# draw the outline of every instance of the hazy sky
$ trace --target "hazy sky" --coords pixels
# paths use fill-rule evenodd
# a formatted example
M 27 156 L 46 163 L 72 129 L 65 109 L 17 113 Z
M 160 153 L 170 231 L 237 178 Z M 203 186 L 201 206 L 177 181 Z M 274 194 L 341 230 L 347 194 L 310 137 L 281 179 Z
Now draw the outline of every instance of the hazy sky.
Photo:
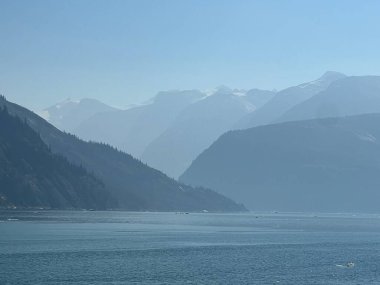
M 102 1 L 64 0 L 38 1 L 0 0 L 0 92 L 5 94 L 8 99 L 34 109 L 38 109 L 70 97 L 75 98 L 92 97 L 117 106 L 144 101 L 160 90 L 177 89 L 208 89 L 222 84 L 237 88 L 250 88 L 254 87 L 276 89 L 314 79 L 327 70 L 337 70 L 351 75 L 380 74 L 380 1 L 362 0 L 270 1 L 174 0 L 170 1 L 158 0 L 146 1 L 108 0 Z

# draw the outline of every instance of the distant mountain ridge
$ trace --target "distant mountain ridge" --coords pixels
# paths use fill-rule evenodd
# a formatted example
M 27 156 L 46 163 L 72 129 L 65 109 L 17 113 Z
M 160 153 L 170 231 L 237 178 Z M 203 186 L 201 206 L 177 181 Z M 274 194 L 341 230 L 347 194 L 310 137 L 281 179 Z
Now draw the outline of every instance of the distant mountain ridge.
M 122 110 L 98 113 L 81 122 L 78 127 L 70 131 L 79 137 L 89 141 L 104 142 L 129 153 L 151 166 L 158 169 L 173 178 L 178 178 L 190 165 L 193 160 L 225 132 L 234 129 L 241 129 L 283 121 L 282 117 L 291 110 L 304 102 L 309 100 L 325 90 L 332 84 L 345 78 L 344 74 L 338 72 L 328 71 L 316 80 L 285 89 L 278 92 L 256 89 L 247 90 L 231 89 L 222 85 L 212 92 L 206 94 L 196 90 L 160 92 L 152 99 L 143 105 L 132 107 L 126 110 Z
M 244 129 L 261 125 L 269 124 L 274 122 L 282 115 L 293 107 L 310 98 L 324 90 L 333 82 L 345 77 L 345 75 L 338 72 L 328 71 L 316 80 L 287 88 L 276 93 L 276 95 L 261 108 L 254 112 L 243 117 L 234 127 L 234 129 Z
M 72 132 L 82 139 L 107 143 L 131 154 L 136 157 L 140 157 L 147 145 L 161 134 L 175 119 L 180 112 L 189 105 L 206 95 L 196 90 L 189 90 L 185 91 L 175 91 L 159 92 L 151 101 L 146 104 L 128 109 L 111 112 L 96 114 L 81 124 Z
M 279 122 L 303 120 L 354 115 L 369 113 L 375 113 L 380 112 L 380 76 L 350 76 L 334 82 L 326 89 L 307 100 L 293 107 L 275 121 Z
M 77 128 L 81 123 L 96 114 L 106 112 L 115 111 L 118 110 L 105 104 L 97 100 L 93 99 L 83 98 L 85 99 L 77 100 L 67 99 L 63 101 L 45 109 L 37 113 L 42 117 L 59 129 L 65 131 L 71 132 Z
M 185 183 L 212 188 L 239 201 L 243 201 L 251 210 L 310 211 L 328 211 L 332 212 L 349 211 L 380 212 L 378 201 L 380 197 L 380 114 L 367 114 L 349 117 L 331 118 L 281 123 L 256 127 L 245 130 L 227 132 L 198 157 L 179 179 Z
M 145 104 L 122 111 L 114 111 L 96 114 L 84 121 L 76 130 L 77 135 L 93 141 L 104 141 L 123 150 L 132 150 L 132 154 L 151 166 L 165 172 L 170 176 L 192 184 L 215 188 L 230 197 L 246 202 L 247 197 L 237 195 L 244 187 L 253 187 L 250 180 L 244 180 L 257 174 L 246 172 L 253 169 L 262 174 L 262 178 L 268 177 L 271 170 L 280 172 L 273 173 L 275 179 L 282 180 L 284 187 L 294 187 L 288 180 L 307 186 L 307 176 L 314 182 L 320 179 L 335 183 L 320 170 L 320 164 L 315 168 L 314 161 L 307 161 L 306 157 L 321 149 L 329 153 L 319 153 L 327 168 L 332 167 L 332 173 L 338 177 L 343 177 L 353 185 L 360 186 L 349 179 L 343 161 L 350 156 L 354 162 L 363 163 L 358 157 L 352 158 L 349 153 L 339 149 L 339 145 L 346 143 L 339 140 L 339 135 L 347 138 L 351 148 L 356 147 L 361 150 L 365 146 L 360 142 L 365 141 L 376 144 L 377 138 L 376 132 L 367 116 L 377 122 L 377 116 L 370 113 L 380 113 L 380 76 L 347 76 L 338 72 L 328 71 L 316 80 L 285 89 L 278 92 L 255 89 L 248 90 L 232 89 L 222 86 L 212 92 L 206 94 L 196 90 L 162 92 Z M 246 162 L 244 156 L 236 150 L 233 144 L 219 153 L 220 157 L 203 169 L 202 163 L 205 153 L 212 153 L 216 145 L 231 134 L 230 129 L 244 129 L 251 133 L 251 126 L 255 129 L 252 133 L 262 135 L 266 145 L 260 146 L 260 153 L 248 145 L 238 146 L 239 150 L 247 152 L 246 157 L 252 161 Z M 235 169 L 242 170 L 231 177 L 228 172 L 217 178 L 226 161 L 218 161 L 225 156 L 236 163 Z M 118 188 L 125 181 L 102 167 L 102 171 L 114 178 L 108 182 Z M 254 187 L 272 190 L 280 186 L 269 179 Z M 81 161 L 81 154 L 76 148 L 72 154 L 65 146 L 63 151 L 75 161 Z M 273 205 L 279 208 L 290 209 L 299 207 L 282 197 L 283 204 Z M 316 175 L 300 167 L 297 163 L 306 164 L 317 170 Z M 294 161 L 284 151 L 298 155 L 295 144 L 305 158 L 296 157 Z M 341 157 L 336 161 L 332 161 L 326 156 L 334 157 L 334 146 Z M 236 154 L 247 165 L 241 166 L 232 154 Z M 262 138 L 241 136 L 254 143 Z M 346 118 L 346 116 L 358 115 L 367 114 L 363 117 Z M 270 167 L 276 164 L 285 168 L 281 170 Z M 255 169 L 258 158 L 263 167 Z M 365 162 L 375 166 L 375 160 L 369 159 Z M 296 145 L 293 140 L 299 136 L 301 141 Z M 297 172 L 306 174 L 303 178 L 297 177 Z M 268 154 L 268 162 L 263 158 L 262 154 Z M 279 155 L 278 160 L 271 160 L 274 155 Z M 341 173 L 335 173 L 336 168 L 343 169 Z M 281 123 L 298 121 L 291 125 Z M 357 135 L 352 137 L 346 134 L 351 132 Z M 312 193 L 315 200 L 321 202 L 317 196 Z M 86 159 L 90 158 L 92 154 L 86 153 Z M 311 202 L 304 197 L 304 204 Z M 316 138 L 315 144 L 309 138 Z M 284 144 L 277 142 L 282 140 L 284 136 Z M 305 195 L 296 190 L 296 194 Z M 120 175 L 126 174 L 117 170 Z M 314 186 L 309 188 L 318 191 Z M 236 192 L 228 192 L 234 188 Z M 363 152 L 364 157 L 369 155 Z M 277 133 L 270 132 L 275 129 Z M 284 178 L 282 174 L 289 175 Z M 338 198 L 334 197 L 336 204 Z M 293 138 L 288 136 L 293 133 Z M 347 165 L 352 162 L 348 160 Z
M 129 153 L 174 178 L 178 177 L 189 165 L 194 158 L 224 132 L 230 129 L 232 125 L 244 115 L 255 110 L 273 97 L 275 92 L 264 90 L 254 89 L 246 91 L 220 86 L 209 95 L 197 90 L 172 91 L 160 92 L 153 98 L 144 104 L 123 110 L 99 113 L 94 115 L 82 122 L 71 132 L 81 138 L 87 140 L 107 143 Z M 177 136 L 179 128 L 181 135 Z
M 104 144 L 90 143 L 80 140 L 74 136 L 60 131 L 29 110 L 0 98 L 0 107 L 5 106 L 10 114 L 18 117 L 39 134 L 42 140 L 49 148 L 53 154 L 59 154 L 75 165 L 83 167 L 93 174 L 104 183 L 105 188 L 111 197 L 110 202 L 111 208 L 128 210 L 171 211 L 199 211 L 203 210 L 214 211 L 245 211 L 244 206 L 236 204 L 231 200 L 210 190 L 202 188 L 192 188 L 167 177 L 162 173 L 147 166 L 129 155 Z
M 186 170 L 186 169 L 197 156 L 221 135 L 232 128 L 232 127 L 240 118 L 256 109 L 255 104 L 264 104 L 265 100 L 269 100 L 274 94 L 274 92 L 256 89 L 248 92 L 240 92 L 224 87 L 219 89 L 214 93 L 197 101 L 190 105 L 181 112 L 170 126 L 158 137 L 147 146 L 141 157 L 142 160 L 153 167 L 161 170 L 170 176 L 176 178 Z

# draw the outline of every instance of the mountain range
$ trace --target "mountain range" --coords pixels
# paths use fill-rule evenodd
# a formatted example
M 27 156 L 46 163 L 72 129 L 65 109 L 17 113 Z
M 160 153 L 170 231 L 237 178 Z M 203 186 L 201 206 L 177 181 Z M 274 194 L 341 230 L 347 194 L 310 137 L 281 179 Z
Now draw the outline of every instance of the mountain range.
M 80 138 L 85 140 L 106 143 L 130 154 L 173 178 L 178 178 L 198 155 L 215 141 L 223 133 L 232 129 L 242 129 L 277 122 L 291 109 L 329 87 L 330 84 L 346 76 L 340 73 L 329 71 L 316 80 L 285 89 L 278 92 L 256 89 L 247 90 L 231 89 L 222 85 L 209 95 L 196 90 L 159 92 L 156 96 L 147 103 L 124 110 L 113 110 L 101 103 L 97 104 L 98 108 L 90 108 L 88 103 L 89 110 L 84 110 L 85 104 L 75 103 L 58 104 L 45 110 L 50 116 L 49 122 L 61 129 L 66 129 Z M 74 122 L 67 114 L 67 108 L 72 114 L 76 114 Z M 63 125 L 71 127 L 62 128 Z
M 338 211 L 377 211 L 377 207 L 373 202 L 378 196 L 378 172 L 380 165 L 379 147 L 380 129 L 380 76 L 344 76 L 333 81 L 321 91 L 291 108 L 272 123 L 239 131 L 226 133 L 199 156 L 179 179 L 183 182 L 212 188 L 239 201 L 244 201 L 251 209 L 299 211 L 311 210 Z
M 212 95 L 205 97 L 190 105 L 180 113 L 172 124 L 158 137 L 147 146 L 141 157 L 142 160 L 151 166 L 161 170 L 170 176 L 176 178 L 186 170 L 194 159 L 205 149 L 209 146 L 221 135 L 225 132 L 231 129 L 235 122 L 236 122 L 245 115 L 253 111 L 257 108 L 255 104 L 259 105 L 273 96 L 273 92 L 255 89 L 241 95 L 235 91 L 228 88 L 220 88 Z
M 330 117 L 337 117 L 361 114 L 380 112 L 380 76 L 354 76 L 341 79 L 334 82 L 326 89 L 307 100 L 293 107 L 276 120 L 278 122 L 292 121 L 323 118 Z
M 289 122 L 256 127 L 245 130 L 232 131 L 225 134 L 198 157 L 181 177 L 180 181 L 194 186 L 199 185 L 211 188 L 238 201 L 242 201 L 252 210 L 292 211 L 365 212 L 378 212 L 380 208 L 378 202 L 380 195 L 380 114 L 366 114 L 357 116 Z
M 62 132 L 34 113 L 1 97 L 0 102 L 0 107 L 7 110 L 10 115 L 17 117 L 36 133 L 51 154 L 62 157 L 76 167 L 81 169 L 94 179 L 92 183 L 97 186 L 96 181 L 103 185 L 108 196 L 107 208 L 128 210 L 171 211 L 199 211 L 203 210 L 214 211 L 237 211 L 244 210 L 244 206 L 236 204 L 231 200 L 215 192 L 201 187 L 193 188 L 173 180 L 162 173 L 145 165 L 131 156 L 107 145 L 82 141 L 73 135 Z M 49 194 L 49 184 L 44 184 L 40 181 L 35 185 L 46 185 L 34 189 Z M 41 177 L 37 175 L 36 164 L 30 163 L 29 171 L 33 177 Z M 72 184 L 76 191 L 86 190 Z M 54 164 L 50 163 L 53 172 L 60 172 L 54 168 Z M 27 141 L 25 145 L 20 145 L 20 148 L 28 148 Z M 15 149 L 14 152 L 21 152 L 21 149 Z M 72 168 L 68 173 L 76 169 Z M 56 179 L 52 175 L 50 179 Z M 11 187 L 10 191 L 16 191 Z M 10 194 L 1 193 L 5 196 Z
M 39 112 L 38 114 L 59 129 L 65 131 L 69 132 L 73 132 L 84 121 L 88 119 L 96 114 L 113 111 L 118 110 L 105 104 L 99 101 L 94 99 L 84 98 L 85 99 L 77 100 L 67 99 L 61 102 L 47 108 Z
M 204 94 L 196 90 L 189 90 L 187 91 L 175 91 L 159 92 L 155 97 L 145 104 L 125 110 L 103 113 L 99 113 L 84 121 L 72 132 L 79 137 L 88 140 L 107 143 L 138 158 L 140 157 L 148 144 L 156 138 L 169 127 L 179 113 L 189 105 L 203 97 Z
M 154 98 L 144 104 L 135 106 L 124 110 L 112 110 L 100 104 L 104 108 L 93 108 L 88 104 L 83 104 L 88 100 L 81 100 L 79 104 L 67 100 L 65 104 L 60 103 L 44 110 L 41 114 L 49 114 L 48 121 L 60 129 L 65 129 L 84 140 L 100 142 L 109 144 L 138 158 L 172 177 L 176 178 L 190 165 L 191 161 L 223 133 L 231 128 L 240 118 L 262 106 L 274 96 L 275 92 L 256 89 L 244 91 L 221 86 L 208 95 L 197 90 L 159 92 Z M 75 114 L 74 121 L 68 114 Z
M 244 117 L 238 122 L 235 124 L 234 129 L 245 129 L 256 126 L 269 124 L 274 122 L 285 113 L 295 106 L 311 98 L 315 95 L 329 87 L 331 83 L 345 77 L 345 75 L 338 72 L 328 71 L 319 78 L 313 81 L 287 88 L 276 93 L 274 97 L 261 108 L 256 111 L 249 114 Z
M 347 76 L 341 73 L 329 71 L 316 80 L 288 88 L 277 92 L 256 89 L 242 90 L 221 87 L 209 94 L 194 90 L 162 92 L 146 104 L 128 109 L 98 113 L 83 121 L 76 130 L 76 134 L 89 140 L 106 142 L 122 150 L 132 149 L 135 156 L 150 166 L 158 169 L 175 178 L 180 177 L 181 182 L 197 187 L 211 188 L 222 194 L 244 203 L 252 209 L 298 211 L 310 210 L 323 211 L 362 211 L 366 209 L 376 211 L 376 205 L 371 202 L 377 197 L 378 145 L 378 130 L 380 107 L 380 76 Z

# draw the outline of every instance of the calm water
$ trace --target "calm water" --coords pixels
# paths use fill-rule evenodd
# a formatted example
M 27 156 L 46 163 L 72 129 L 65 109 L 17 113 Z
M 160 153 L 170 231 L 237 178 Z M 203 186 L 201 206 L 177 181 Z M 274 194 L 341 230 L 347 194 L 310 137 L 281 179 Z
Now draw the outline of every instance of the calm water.
M 28 212 L 2 211 L 0 217 L 0 284 L 274 284 L 380 284 L 380 215 L 272 214 L 257 213 L 241 214 L 190 214 L 158 213 L 54 211 Z M 355 262 L 353 269 L 337 266 L 348 262 Z

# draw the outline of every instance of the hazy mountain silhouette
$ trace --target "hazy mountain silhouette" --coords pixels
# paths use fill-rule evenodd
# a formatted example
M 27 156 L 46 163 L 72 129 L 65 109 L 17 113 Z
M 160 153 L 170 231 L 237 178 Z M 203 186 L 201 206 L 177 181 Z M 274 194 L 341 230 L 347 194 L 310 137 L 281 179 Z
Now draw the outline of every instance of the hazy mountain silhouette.
M 359 211 L 370 212 L 379 210 L 380 188 L 380 114 L 368 114 L 358 116 L 291 122 L 257 127 L 244 130 L 228 132 L 222 136 L 209 148 L 198 157 L 181 177 L 180 181 L 194 185 L 210 187 L 238 201 L 243 201 L 252 210 L 314 211 Z
M 83 167 L 92 173 L 103 182 L 106 189 L 112 198 L 110 202 L 113 208 L 132 210 L 185 211 L 197 211 L 205 209 L 212 211 L 233 211 L 244 210 L 244 206 L 238 205 L 231 200 L 212 191 L 202 188 L 192 188 L 167 177 L 162 173 L 147 166 L 129 155 L 104 144 L 90 143 L 80 140 L 74 136 L 60 131 L 32 112 L 18 105 L 9 102 L 0 97 L 0 106 L 6 106 L 10 114 L 17 116 L 24 121 L 39 134 L 43 142 L 51 149 L 52 153 L 61 155 L 73 164 Z
M 280 91 L 267 103 L 262 107 L 254 112 L 243 117 L 234 127 L 236 129 L 244 129 L 256 126 L 272 123 L 290 109 L 296 105 L 312 97 L 325 89 L 334 81 L 344 78 L 346 75 L 336 72 L 328 71 L 317 80 L 292 87 Z
M 222 134 L 227 131 L 243 116 L 255 110 L 256 106 L 254 104 L 260 105 L 273 96 L 273 92 L 255 89 L 248 92 L 240 92 L 236 90 L 232 90 L 226 87 L 221 87 L 215 93 L 200 100 L 190 105 L 180 113 L 171 126 L 152 142 L 147 146 L 141 158 L 145 162 L 151 166 L 160 170 L 172 177 L 177 178 L 191 163 L 201 152 L 209 146 Z
M 147 145 L 159 136 L 165 129 L 169 127 L 179 113 L 190 104 L 204 96 L 204 94 L 196 90 L 191 90 L 187 91 L 176 91 L 160 92 L 148 104 L 121 111 L 109 112 L 95 115 L 84 122 L 72 132 L 83 139 L 107 143 L 131 154 L 136 157 L 140 156 Z
M 260 108 L 268 102 L 276 95 L 276 91 L 263 90 L 254 88 L 256 89 L 253 89 L 249 90 L 244 94 L 246 98 L 246 99 L 254 105 L 256 110 Z
M 94 115 L 100 113 L 112 111 L 118 110 L 105 104 L 97 100 L 85 98 L 78 101 L 68 99 L 43 110 L 38 114 L 56 127 L 62 130 L 66 131 L 71 132 L 75 129 L 84 121 L 88 119 Z
M 344 116 L 380 112 L 380 76 L 355 76 L 353 77 L 347 77 L 331 84 L 328 88 L 309 99 L 293 107 L 278 119 L 277 121 L 290 121 L 320 118 Z

